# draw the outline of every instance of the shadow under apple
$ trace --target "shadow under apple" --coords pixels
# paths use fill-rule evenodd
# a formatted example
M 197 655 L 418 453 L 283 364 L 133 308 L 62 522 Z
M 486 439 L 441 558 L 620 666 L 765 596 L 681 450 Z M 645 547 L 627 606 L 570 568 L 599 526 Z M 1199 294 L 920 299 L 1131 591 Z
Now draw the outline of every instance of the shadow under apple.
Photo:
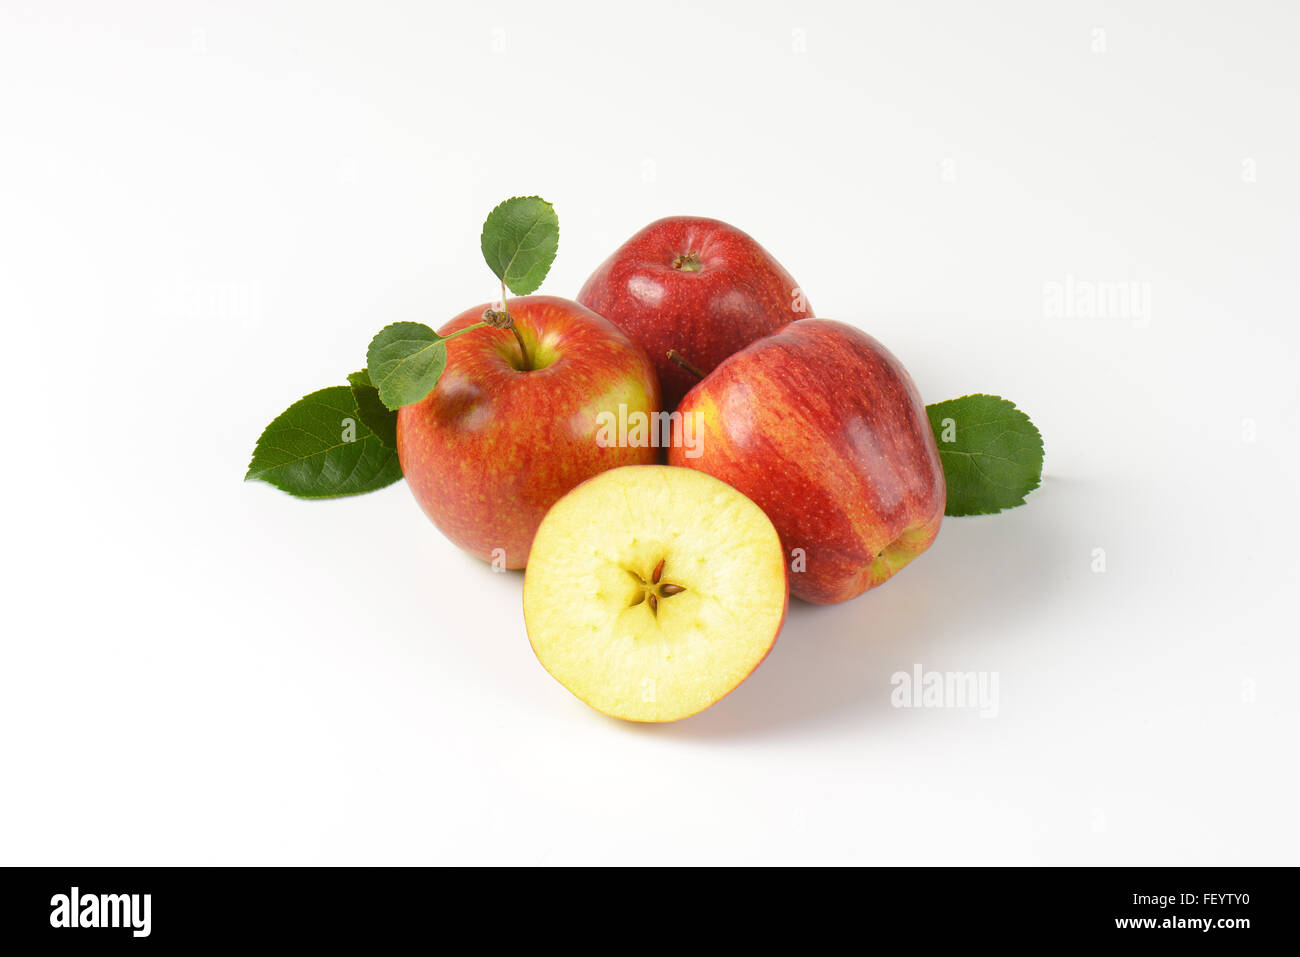
M 792 599 L 784 629 L 767 660 L 741 685 L 713 707 L 684 721 L 665 725 L 618 724 L 636 731 L 692 739 L 788 734 L 832 724 L 856 724 L 891 710 L 891 676 L 918 663 L 941 669 L 945 650 L 972 643 L 1020 618 L 1041 614 L 1050 605 L 1070 563 L 1075 562 L 1070 536 L 1062 525 L 1077 484 L 1047 479 L 1026 506 L 996 515 L 946 519 L 933 547 L 887 583 L 847 603 L 820 607 Z

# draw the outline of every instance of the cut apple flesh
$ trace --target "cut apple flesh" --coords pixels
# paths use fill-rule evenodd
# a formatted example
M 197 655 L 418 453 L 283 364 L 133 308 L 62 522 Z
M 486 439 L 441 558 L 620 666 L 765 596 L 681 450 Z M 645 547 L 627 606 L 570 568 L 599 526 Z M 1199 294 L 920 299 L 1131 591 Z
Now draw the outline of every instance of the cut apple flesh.
M 525 621 L 530 641 L 542 665 L 573 694 L 601 712 L 627 720 L 653 722 L 678 720 L 705 709 L 740 684 L 767 655 L 782 625 L 789 596 L 782 548 L 773 524 L 749 498 L 718 479 L 696 470 L 665 466 L 630 466 L 606 471 L 574 489 L 551 508 L 540 526 L 528 560 L 523 595 Z

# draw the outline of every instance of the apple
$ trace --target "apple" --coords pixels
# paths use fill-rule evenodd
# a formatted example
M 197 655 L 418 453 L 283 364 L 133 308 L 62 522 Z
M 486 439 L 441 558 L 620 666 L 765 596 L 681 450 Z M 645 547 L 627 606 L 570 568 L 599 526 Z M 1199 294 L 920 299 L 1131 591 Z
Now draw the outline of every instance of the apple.
M 678 408 L 683 417 L 693 416 L 694 440 L 690 451 L 675 441 L 669 451 L 668 462 L 707 472 L 746 494 L 764 510 L 777 528 L 791 563 L 791 594 L 810 602 L 828 604 L 847 600 L 886 581 L 929 546 L 938 533 L 945 507 L 946 485 L 936 443 L 922 400 L 903 365 L 871 336 L 844 322 L 812 319 L 796 322 L 732 355 L 690 391 Z
M 609 468 L 656 461 L 658 449 L 623 445 L 602 439 L 601 415 L 652 415 L 660 409 L 660 393 L 654 370 L 644 352 L 612 323 L 574 301 L 548 296 L 512 298 L 507 306 L 531 357 L 527 367 L 517 340 L 509 329 L 485 328 L 467 333 L 447 345 L 447 365 L 433 392 L 420 401 L 400 408 L 397 420 L 397 450 L 405 479 L 426 514 L 456 545 L 480 558 L 508 568 L 523 568 L 542 517 L 561 496 L 588 478 Z M 467 310 L 438 330 L 445 336 L 481 320 L 487 304 Z
M 544 668 L 578 698 L 605 714 L 632 721 L 659 722 L 679 720 L 709 707 L 741 683 L 768 654 L 782 626 L 788 602 L 787 575 L 779 537 L 769 518 L 743 494 L 702 472 L 658 465 L 620 467 L 592 478 L 558 501 L 545 517 L 535 539 L 524 577 L 523 602 L 526 629 L 534 651 Z
M 710 371 L 725 358 L 795 319 L 814 315 L 793 277 L 749 235 L 723 222 L 705 218 L 679 216 L 657 220 L 630 238 L 591 275 L 578 294 L 578 301 L 614 322 L 645 349 L 655 366 L 663 392 L 664 408 L 671 412 L 696 380 L 694 375 L 667 357 L 672 349 L 703 374 Z

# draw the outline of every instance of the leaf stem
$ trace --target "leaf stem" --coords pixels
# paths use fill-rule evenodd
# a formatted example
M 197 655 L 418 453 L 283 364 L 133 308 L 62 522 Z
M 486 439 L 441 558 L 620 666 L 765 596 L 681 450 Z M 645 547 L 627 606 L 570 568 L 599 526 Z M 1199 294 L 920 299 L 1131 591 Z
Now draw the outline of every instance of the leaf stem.
M 442 341 L 448 341 L 466 333 L 488 326 L 490 324 L 481 320 L 480 322 L 473 324 L 444 337 L 442 337 Z

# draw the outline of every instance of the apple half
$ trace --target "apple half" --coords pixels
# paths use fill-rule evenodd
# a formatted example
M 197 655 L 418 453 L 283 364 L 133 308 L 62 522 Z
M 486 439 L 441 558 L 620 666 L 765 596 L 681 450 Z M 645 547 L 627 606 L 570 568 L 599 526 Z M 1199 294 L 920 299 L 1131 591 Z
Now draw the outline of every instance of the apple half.
M 706 709 L 741 683 L 768 654 L 783 624 L 788 600 L 788 582 L 780 539 L 771 521 L 747 496 L 706 473 L 678 467 L 651 465 L 614 468 L 588 480 L 557 501 L 542 521 L 528 558 L 523 591 L 524 620 L 533 650 L 546 670 L 579 699 L 607 715 L 640 722 L 676 721 Z

